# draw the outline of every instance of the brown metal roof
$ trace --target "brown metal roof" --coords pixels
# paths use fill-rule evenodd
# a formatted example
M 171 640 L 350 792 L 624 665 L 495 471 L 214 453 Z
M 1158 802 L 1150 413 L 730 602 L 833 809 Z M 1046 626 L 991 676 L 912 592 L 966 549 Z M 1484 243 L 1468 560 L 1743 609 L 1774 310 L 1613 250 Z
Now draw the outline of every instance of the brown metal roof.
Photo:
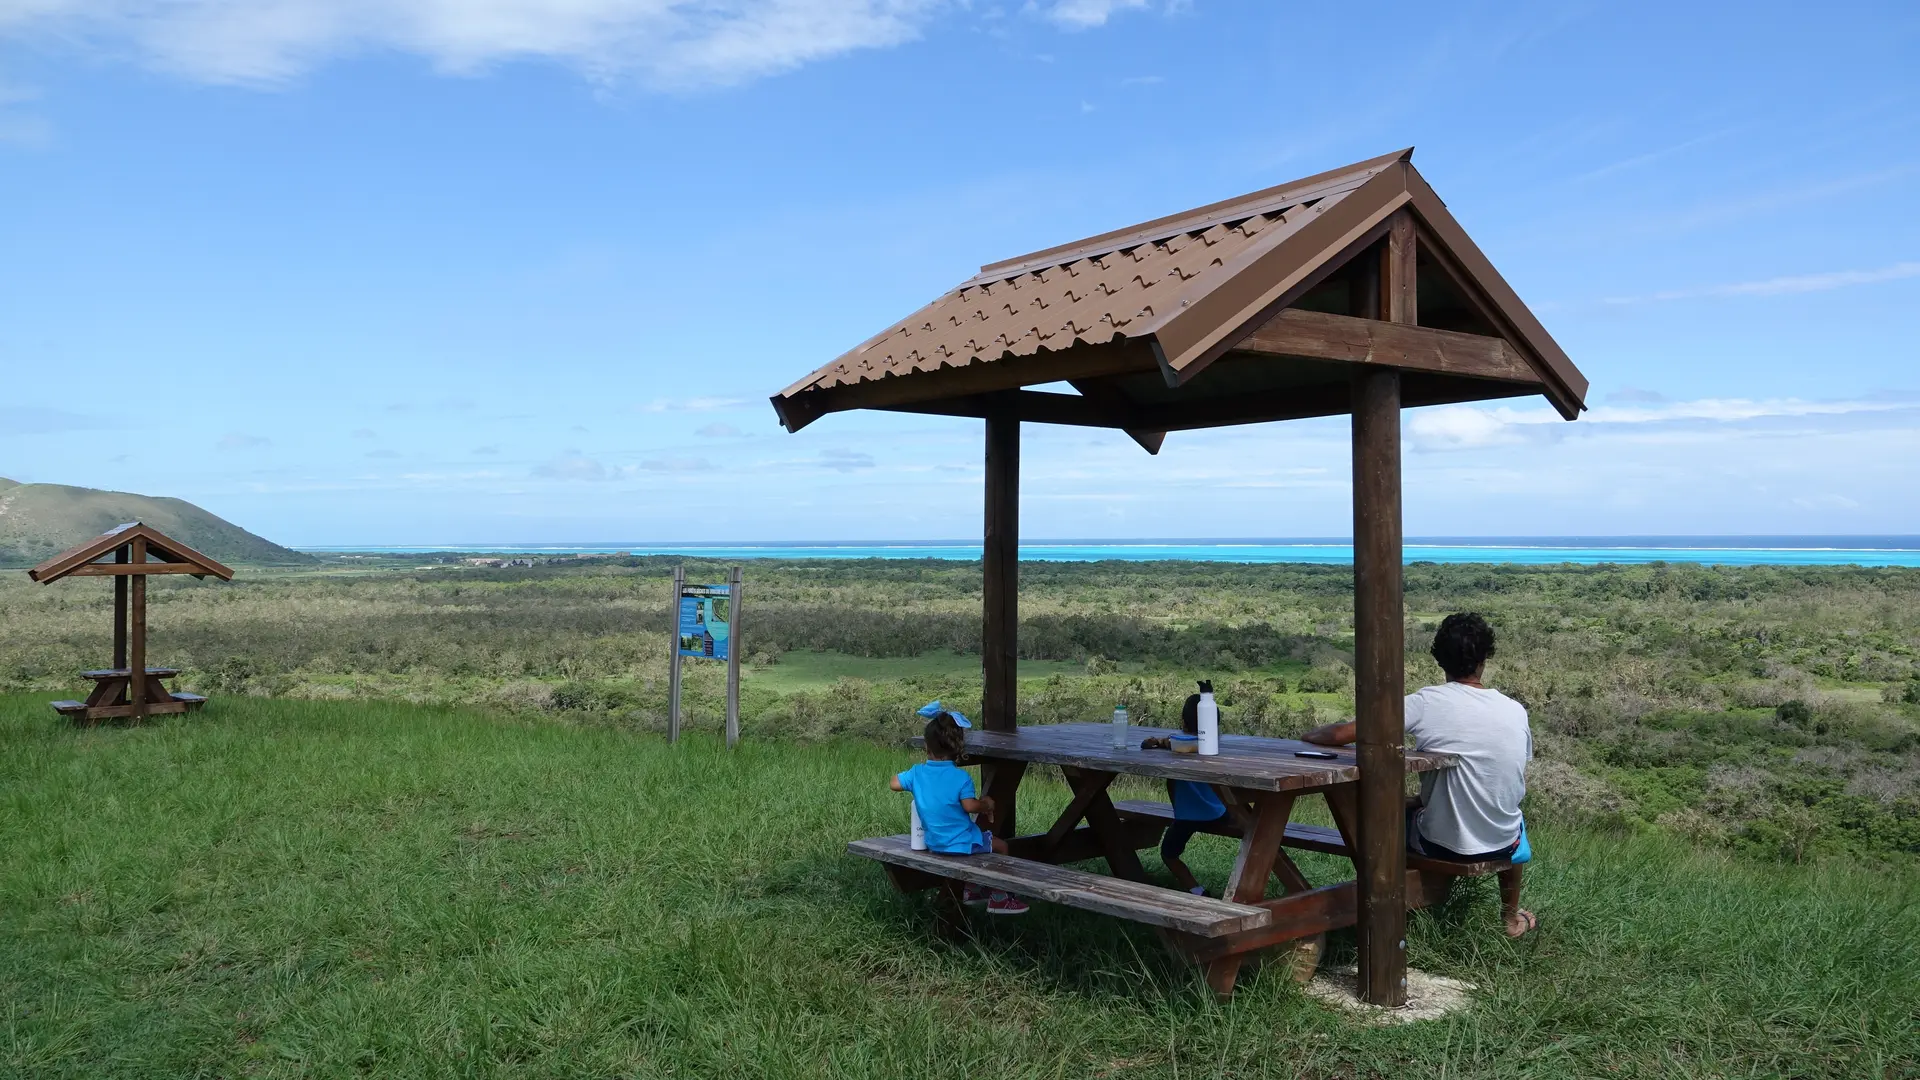
M 183 573 L 198 577 L 215 576 L 225 580 L 233 579 L 234 571 L 222 564 L 140 522 L 128 522 L 115 527 L 95 538 L 62 552 L 28 571 L 31 580 L 45 584 L 73 574 L 89 575 L 97 572 L 85 568 L 129 545 L 137 538 L 145 538 L 150 561 L 138 565 L 148 568 L 140 572 L 154 574 Z
M 1389 217 L 1406 207 L 1421 225 L 1420 248 L 1477 312 L 1476 331 L 1506 338 L 1537 377 L 1537 386 L 1569 419 L 1581 409 L 1587 382 L 1461 229 L 1410 163 L 1411 149 L 988 266 L 923 308 L 774 396 L 773 404 L 791 431 L 823 413 L 849 407 L 911 408 L 935 401 L 1063 379 L 1106 381 L 1105 397 L 1138 404 L 1148 387 L 1138 376 L 1158 369 L 1164 388 L 1184 388 L 1286 307 L 1292 306 L 1381 234 Z M 1514 386 L 1448 386 L 1432 400 L 1514 396 Z M 1300 382 L 1290 375 L 1272 383 L 1274 390 Z

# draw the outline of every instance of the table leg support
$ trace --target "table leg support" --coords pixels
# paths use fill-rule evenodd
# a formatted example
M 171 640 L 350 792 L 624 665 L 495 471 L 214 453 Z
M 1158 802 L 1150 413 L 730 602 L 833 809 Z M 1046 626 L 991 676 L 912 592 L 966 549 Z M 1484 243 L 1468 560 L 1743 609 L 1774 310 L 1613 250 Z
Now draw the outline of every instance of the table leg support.
M 1067 767 L 1063 771 L 1075 795 L 1075 803 L 1085 801 L 1084 819 L 1098 841 L 1111 871 L 1115 876 L 1134 881 L 1146 881 L 1146 874 L 1135 850 L 1128 841 L 1128 834 L 1105 790 L 1114 775 Z

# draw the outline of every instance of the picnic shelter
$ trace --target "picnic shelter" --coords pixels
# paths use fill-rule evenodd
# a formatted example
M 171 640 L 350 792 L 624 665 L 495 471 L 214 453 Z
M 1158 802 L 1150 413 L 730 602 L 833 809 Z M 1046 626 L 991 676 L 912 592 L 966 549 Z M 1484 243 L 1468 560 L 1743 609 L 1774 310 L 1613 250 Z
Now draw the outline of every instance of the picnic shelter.
M 1403 795 L 1406 772 L 1451 766 L 1445 757 L 1404 751 L 1404 614 L 1402 597 L 1401 410 L 1423 406 L 1540 396 L 1569 421 L 1582 412 L 1588 383 L 1414 168 L 1411 149 L 993 264 L 771 398 L 783 427 L 794 433 L 832 413 L 857 409 L 972 417 L 984 420 L 983 717 L 966 746 L 999 810 L 993 829 L 1012 846 L 1011 856 L 927 856 L 896 836 L 856 842 L 853 851 L 881 860 L 900 888 L 943 887 L 961 879 L 1155 924 L 1227 994 L 1244 958 L 1345 925 L 1357 928 L 1361 998 L 1384 1006 L 1404 1003 L 1406 910 L 1434 902 L 1455 876 L 1499 868 L 1432 866 L 1405 851 Z M 1096 724 L 1020 728 L 1016 704 L 1020 437 L 1023 422 L 1119 429 L 1152 455 L 1170 434 L 1193 429 L 1339 415 L 1351 416 L 1357 745 L 1331 762 L 1298 758 L 1291 741 L 1224 737 L 1219 757 L 1175 759 L 1161 752 L 1105 750 Z M 1114 804 L 1104 790 L 1116 774 L 1202 780 L 1226 795 L 1243 845 L 1224 899 L 1197 897 L 1147 884 L 1133 851 L 1154 843 L 1167 815 L 1155 804 Z M 1017 789 L 1027 764 L 1059 764 L 1076 792 L 1068 812 L 1043 834 L 1017 832 Z M 1332 851 L 1353 859 L 1356 880 L 1314 888 L 1288 859 L 1285 847 Z M 1310 793 L 1326 797 L 1338 830 L 1288 823 L 1292 801 Z M 1059 865 L 1104 855 L 1113 877 L 1090 875 Z M 1270 874 L 1285 891 L 1266 898 Z
M 128 522 L 49 559 L 28 571 L 31 580 L 44 584 L 70 577 L 107 576 L 113 579 L 113 638 L 111 667 L 82 673 L 95 684 L 86 701 L 55 701 L 52 707 L 78 724 L 93 724 L 108 720 L 137 723 L 152 715 L 188 712 L 205 704 L 202 695 L 168 692 L 162 680 L 178 675 L 177 669 L 147 666 L 147 576 L 158 574 L 188 574 L 200 579 L 211 576 L 230 581 L 235 574 L 230 568 L 140 522 Z

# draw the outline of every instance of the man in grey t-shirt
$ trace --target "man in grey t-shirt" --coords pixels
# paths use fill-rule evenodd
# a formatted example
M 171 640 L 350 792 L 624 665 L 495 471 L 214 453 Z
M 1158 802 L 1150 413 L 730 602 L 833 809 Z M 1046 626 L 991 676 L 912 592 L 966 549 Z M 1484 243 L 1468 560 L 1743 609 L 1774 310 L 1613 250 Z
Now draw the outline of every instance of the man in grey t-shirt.
M 1405 698 L 1405 730 L 1419 750 L 1446 753 L 1456 757 L 1457 767 L 1422 773 L 1420 803 L 1409 808 L 1406 833 L 1408 850 L 1432 858 L 1460 861 L 1500 860 L 1514 855 L 1523 831 L 1520 805 L 1525 793 L 1525 769 L 1533 751 L 1525 707 L 1481 683 L 1486 660 L 1494 654 L 1494 633 L 1477 613 L 1448 615 L 1437 632 L 1430 652 L 1449 677 L 1445 684 L 1423 688 Z M 1533 914 L 1518 906 L 1522 872 L 1517 865 L 1501 872 L 1503 919 L 1508 936 L 1519 937 L 1537 925 Z M 1309 741 L 1333 746 L 1352 742 L 1358 737 L 1355 723 L 1325 725 L 1302 736 Z

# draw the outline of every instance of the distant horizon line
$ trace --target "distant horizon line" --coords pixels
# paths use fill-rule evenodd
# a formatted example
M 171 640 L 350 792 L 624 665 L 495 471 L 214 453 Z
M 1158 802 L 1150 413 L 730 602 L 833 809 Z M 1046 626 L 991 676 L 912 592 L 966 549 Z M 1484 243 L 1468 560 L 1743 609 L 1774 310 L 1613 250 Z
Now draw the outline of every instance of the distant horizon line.
M 1677 550 L 1727 550 L 1753 548 L 1796 550 L 1920 550 L 1920 534 L 1877 533 L 1873 534 L 1808 533 L 1790 534 L 1689 533 L 1685 534 L 1491 535 L 1429 535 L 1404 537 L 1404 546 L 1450 546 L 1500 548 L 1665 548 Z M 387 552 L 438 552 L 577 551 L 591 549 L 782 549 L 982 547 L 982 539 L 945 538 L 917 540 L 842 539 L 838 540 L 625 541 L 504 541 L 456 543 L 386 543 L 286 545 L 295 551 L 324 553 Z M 1021 546 L 1072 546 L 1106 548 L 1169 546 L 1210 547 L 1351 547 L 1352 536 L 1309 536 L 1305 537 L 1260 537 L 1022 538 Z

